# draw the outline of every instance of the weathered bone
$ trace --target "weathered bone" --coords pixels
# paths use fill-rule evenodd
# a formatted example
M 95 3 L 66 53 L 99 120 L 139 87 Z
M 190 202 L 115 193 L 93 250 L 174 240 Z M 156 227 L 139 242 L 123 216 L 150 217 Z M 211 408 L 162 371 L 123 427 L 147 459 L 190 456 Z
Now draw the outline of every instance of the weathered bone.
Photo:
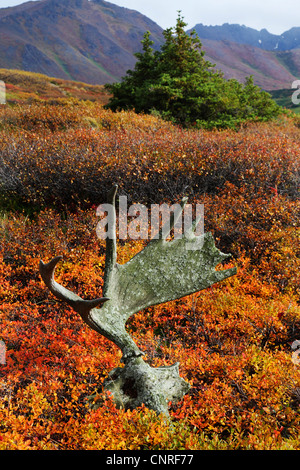
M 166 389 L 171 388 L 177 391 L 172 394 L 179 399 L 187 392 L 187 384 L 175 372 L 178 367 L 152 369 L 140 358 L 143 354 L 125 329 L 126 321 L 135 313 L 148 307 L 181 298 L 204 289 L 237 273 L 235 268 L 216 272 L 215 267 L 231 255 L 222 254 L 216 247 L 211 232 L 200 236 L 195 235 L 198 221 L 195 221 L 190 230 L 184 234 L 183 238 L 167 241 L 166 238 L 181 214 L 172 215 L 167 231 L 165 226 L 160 230 L 158 239 L 153 238 L 145 248 L 124 265 L 117 264 L 116 240 L 115 231 L 116 217 L 114 209 L 114 219 L 112 223 L 113 236 L 106 239 L 106 256 L 103 293 L 104 297 L 90 301 L 84 300 L 56 282 L 54 278 L 54 270 L 61 257 L 56 257 L 47 264 L 40 262 L 40 273 L 47 287 L 57 298 L 66 302 L 76 311 L 89 326 L 116 344 L 122 351 L 125 368 L 116 370 L 111 373 L 106 385 L 118 401 L 120 396 L 124 396 L 124 389 L 128 390 L 128 383 L 136 390 L 131 398 L 127 391 L 128 407 L 135 407 L 143 403 L 159 412 L 167 413 L 166 402 L 170 394 Z M 117 189 L 116 185 L 109 193 L 108 202 L 114 206 Z M 184 209 L 187 199 L 182 199 L 181 211 Z M 165 375 L 165 386 L 158 386 Z M 128 381 L 128 375 L 133 374 L 132 379 Z M 119 391 L 115 391 L 118 383 Z

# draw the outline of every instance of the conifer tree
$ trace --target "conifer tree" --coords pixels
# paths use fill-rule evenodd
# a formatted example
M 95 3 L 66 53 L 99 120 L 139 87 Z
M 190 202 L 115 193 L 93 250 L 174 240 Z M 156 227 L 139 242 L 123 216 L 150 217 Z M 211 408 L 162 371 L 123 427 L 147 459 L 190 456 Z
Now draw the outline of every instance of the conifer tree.
M 134 70 L 129 70 L 120 83 L 105 85 L 113 95 L 107 107 L 113 110 L 124 109 L 133 109 L 138 113 L 142 112 L 149 113 L 154 111 L 164 118 L 185 126 L 195 125 L 199 127 L 234 127 L 238 124 L 247 120 L 267 120 L 280 113 L 280 108 L 275 104 L 270 95 L 254 85 L 252 77 L 248 78 L 244 86 L 235 80 L 225 80 L 222 73 L 214 68 L 215 66 L 204 58 L 201 41 L 194 30 L 190 34 L 185 31 L 186 24 L 179 12 L 175 28 L 167 28 L 163 33 L 165 41 L 158 52 L 152 49 L 153 42 L 150 38 L 150 32 L 146 32 L 142 41 L 143 51 L 135 54 L 137 60 Z

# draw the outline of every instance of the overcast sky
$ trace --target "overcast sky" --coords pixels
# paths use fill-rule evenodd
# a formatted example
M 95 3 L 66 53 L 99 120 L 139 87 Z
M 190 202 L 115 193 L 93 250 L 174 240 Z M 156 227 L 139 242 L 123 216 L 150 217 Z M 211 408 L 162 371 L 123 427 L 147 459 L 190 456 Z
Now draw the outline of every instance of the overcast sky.
M 294 26 L 300 26 L 299 0 L 113 0 L 111 3 L 137 10 L 150 18 L 164 28 L 174 26 L 176 22 L 177 14 L 178 10 L 181 10 L 183 16 L 189 27 L 193 27 L 198 23 L 202 23 L 208 25 L 219 25 L 225 23 L 236 23 L 245 25 L 259 30 L 265 28 L 270 32 L 276 34 L 280 34 Z M 25 3 L 21 0 L 0 0 L 0 8 Z

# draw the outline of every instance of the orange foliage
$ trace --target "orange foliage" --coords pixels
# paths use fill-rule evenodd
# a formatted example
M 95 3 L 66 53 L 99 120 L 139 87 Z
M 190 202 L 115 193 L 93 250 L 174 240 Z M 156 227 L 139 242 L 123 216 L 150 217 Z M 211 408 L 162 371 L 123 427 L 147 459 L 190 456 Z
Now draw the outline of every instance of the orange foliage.
M 299 280 L 299 201 L 297 194 L 299 159 L 299 132 L 290 118 L 278 123 L 253 125 L 236 133 L 229 131 L 217 132 L 183 131 L 151 116 L 137 116 L 133 113 L 112 114 L 93 104 L 66 107 L 37 106 L 2 110 L 1 154 L 9 175 L 2 196 L 7 205 L 7 196 L 23 203 L 40 205 L 41 210 L 30 217 L 21 211 L 7 212 L 1 216 L 0 275 L 0 338 L 7 347 L 6 364 L 0 364 L 0 449 L 54 450 L 59 449 L 299 449 L 300 368 L 292 362 L 291 343 L 300 337 Z M 190 202 L 205 203 L 205 227 L 212 231 L 220 249 L 234 255 L 228 266 L 238 266 L 238 275 L 192 296 L 145 310 L 129 320 L 127 327 L 152 367 L 180 362 L 180 375 L 191 384 L 191 390 L 180 403 L 171 405 L 172 427 L 146 408 L 128 411 L 116 409 L 108 395 L 104 395 L 101 386 L 109 371 L 119 365 L 121 354 L 116 346 L 87 327 L 71 309 L 55 300 L 46 290 L 38 274 L 38 263 L 61 253 L 65 257 L 57 269 L 57 280 L 86 299 L 101 296 L 106 245 L 96 237 L 97 214 L 91 204 L 101 203 L 111 183 L 116 181 L 132 201 L 151 202 L 175 201 L 185 193 L 190 194 Z M 118 253 L 120 263 L 125 262 L 141 249 L 143 242 L 119 242 Z M 87 204 L 78 205 L 82 197 Z M 188 181 L 191 188 L 183 191 Z

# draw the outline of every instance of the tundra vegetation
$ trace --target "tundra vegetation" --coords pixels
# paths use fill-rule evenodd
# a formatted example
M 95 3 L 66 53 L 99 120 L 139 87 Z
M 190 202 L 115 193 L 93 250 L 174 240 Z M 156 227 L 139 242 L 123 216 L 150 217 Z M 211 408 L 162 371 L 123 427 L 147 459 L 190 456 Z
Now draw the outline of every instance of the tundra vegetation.
M 7 104 L 0 107 L 1 128 L 0 137 L 1 222 L 0 267 L 0 341 L 5 344 L 6 354 L 0 365 L 0 449 L 60 450 L 97 449 L 131 450 L 195 449 L 272 450 L 299 449 L 300 403 L 300 384 L 299 365 L 290 345 L 300 338 L 299 274 L 300 270 L 299 221 L 299 179 L 300 157 L 299 118 L 289 111 L 267 122 L 246 121 L 236 129 L 198 129 L 167 122 L 157 115 L 104 109 L 99 100 L 81 100 L 79 84 L 76 97 L 50 98 L 47 90 L 40 98 L 24 92 L 20 81 L 12 87 L 7 77 Z M 72 308 L 61 303 L 47 291 L 38 271 L 39 260 L 49 261 L 59 253 L 64 258 L 56 267 L 56 281 L 85 299 L 102 297 L 106 242 L 97 238 L 97 206 L 106 201 L 107 193 L 115 182 L 119 187 L 119 194 L 127 196 L 130 203 L 173 203 L 188 195 L 189 203 L 205 205 L 205 231 L 212 233 L 218 249 L 233 256 L 218 269 L 237 268 L 237 275 L 198 293 L 137 312 L 127 321 L 126 328 L 151 368 L 180 363 L 180 375 L 191 387 L 183 399 L 169 408 L 172 427 L 163 418 L 143 405 L 133 410 L 117 409 L 110 394 L 101 388 L 111 370 L 120 365 L 121 351 L 110 341 L 85 325 Z M 119 263 L 124 264 L 145 247 L 145 240 L 119 240 L 117 250 Z

